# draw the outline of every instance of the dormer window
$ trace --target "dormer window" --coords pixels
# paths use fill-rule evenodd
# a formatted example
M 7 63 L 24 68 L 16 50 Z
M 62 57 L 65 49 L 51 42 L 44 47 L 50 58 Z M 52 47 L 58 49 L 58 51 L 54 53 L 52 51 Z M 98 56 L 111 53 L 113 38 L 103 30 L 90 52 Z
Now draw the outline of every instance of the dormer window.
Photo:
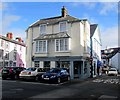
M 40 34 L 46 34 L 47 25 L 45 24 L 41 24 L 40 27 Z
M 60 32 L 66 32 L 67 30 L 67 22 L 65 20 L 64 22 L 60 22 L 59 24 L 60 28 Z

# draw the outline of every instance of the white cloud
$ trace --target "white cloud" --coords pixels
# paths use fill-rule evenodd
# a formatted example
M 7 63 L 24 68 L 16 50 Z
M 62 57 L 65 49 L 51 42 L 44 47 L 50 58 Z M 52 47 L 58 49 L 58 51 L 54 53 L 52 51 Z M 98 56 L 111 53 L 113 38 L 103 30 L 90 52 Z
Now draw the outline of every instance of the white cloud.
M 2 24 L 3 30 L 3 34 L 12 24 L 12 23 L 17 21 L 20 20 L 21 17 L 20 16 L 12 15 L 4 15 L 3 17 Z
M 117 26 L 115 27 L 110 27 L 106 29 L 103 29 L 101 32 L 102 48 L 103 49 L 107 48 L 106 47 L 110 48 L 108 47 L 118 47 L 118 27 Z
M 94 2 L 75 2 L 71 3 L 72 5 L 72 6 L 76 7 L 80 6 L 84 6 L 88 8 L 89 9 L 91 9 L 95 7 L 96 3 Z
M 118 3 L 113 2 L 115 3 L 111 2 L 107 2 L 103 3 L 100 4 L 102 4 L 102 8 L 100 10 L 100 14 L 102 15 L 106 15 L 108 13 L 112 12 L 116 12 L 117 14 L 118 10 Z
M 97 24 L 98 22 L 98 20 L 94 17 L 92 17 L 86 13 L 84 13 L 82 17 L 84 19 L 89 19 L 87 20 L 91 23 L 89 24 Z

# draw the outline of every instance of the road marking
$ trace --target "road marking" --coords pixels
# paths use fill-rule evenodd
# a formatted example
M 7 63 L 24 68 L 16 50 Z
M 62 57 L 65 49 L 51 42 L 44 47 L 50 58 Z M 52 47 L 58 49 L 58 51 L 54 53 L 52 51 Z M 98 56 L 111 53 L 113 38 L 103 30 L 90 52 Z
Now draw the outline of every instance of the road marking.
M 98 99 L 98 100 L 102 100 L 109 99 L 115 100 L 119 97 L 113 96 L 105 95 L 101 95 Z
M 120 83 L 119 79 L 96 79 L 91 82 L 94 82 L 101 83 L 99 82 L 103 83 L 116 84 L 120 84 Z

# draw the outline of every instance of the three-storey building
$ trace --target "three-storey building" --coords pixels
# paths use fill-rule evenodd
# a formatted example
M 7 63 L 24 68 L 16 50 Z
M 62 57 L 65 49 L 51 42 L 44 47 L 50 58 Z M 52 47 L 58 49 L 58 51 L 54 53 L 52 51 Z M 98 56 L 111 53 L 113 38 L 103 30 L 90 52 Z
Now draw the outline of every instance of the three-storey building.
M 47 67 L 52 68 L 59 67 L 63 67 L 68 68 L 71 76 L 71 79 L 78 77 L 78 78 L 82 78 L 89 77 L 90 75 L 90 66 L 89 62 L 90 58 L 90 24 L 88 20 L 86 19 L 79 19 L 69 15 L 68 14 L 67 10 L 64 6 L 61 11 L 61 16 L 54 17 L 42 19 L 37 21 L 31 25 L 30 25 L 26 31 L 27 36 L 26 39 L 26 43 L 27 47 L 26 57 L 27 67 L 42 67 L 40 68 Z

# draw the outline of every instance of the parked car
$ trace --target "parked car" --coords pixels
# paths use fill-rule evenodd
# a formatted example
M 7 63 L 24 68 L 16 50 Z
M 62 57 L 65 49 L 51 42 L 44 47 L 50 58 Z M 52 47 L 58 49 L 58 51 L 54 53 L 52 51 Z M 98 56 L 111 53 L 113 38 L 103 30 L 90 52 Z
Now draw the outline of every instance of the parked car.
M 21 71 L 25 69 L 24 67 L 3 67 L 2 70 L 2 78 L 3 80 L 8 78 L 15 79 L 19 79 L 19 75 Z
M 52 68 L 52 69 L 48 71 L 42 75 L 42 80 L 52 82 L 62 83 L 60 82 L 64 81 L 69 81 L 70 80 L 70 76 L 68 72 L 67 73 L 67 69 L 61 68 Z
M 19 75 L 21 79 L 25 79 L 30 80 L 28 79 L 38 80 L 38 75 L 37 77 L 38 74 L 41 75 L 44 73 L 45 73 L 45 72 L 44 68 L 42 68 L 30 67 L 31 68 L 27 68 L 26 70 L 21 71 L 21 73 Z
M 0 69 L 0 76 L 1 78 L 2 70 L 2 66 Z
M 110 75 L 114 75 L 117 76 L 118 74 L 118 72 L 116 68 L 110 68 L 108 72 L 109 77 Z

